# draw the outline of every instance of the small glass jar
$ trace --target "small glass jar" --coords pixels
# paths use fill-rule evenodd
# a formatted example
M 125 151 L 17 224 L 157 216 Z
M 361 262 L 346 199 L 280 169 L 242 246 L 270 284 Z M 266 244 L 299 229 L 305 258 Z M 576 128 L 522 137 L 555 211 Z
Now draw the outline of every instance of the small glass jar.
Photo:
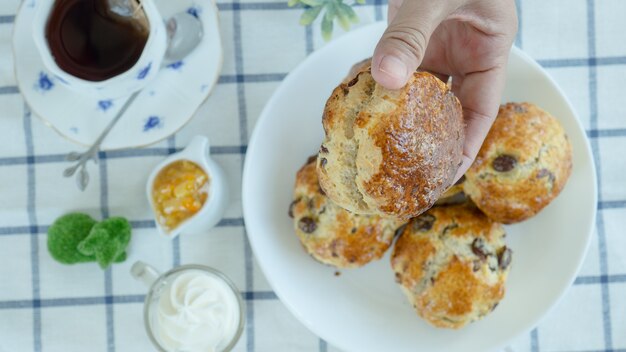
M 228 288 L 236 301 L 236 305 L 238 308 L 236 326 L 235 331 L 229 336 L 219 343 L 215 352 L 227 352 L 232 350 L 238 341 L 242 333 L 245 321 L 244 304 L 240 292 L 231 280 L 225 275 L 219 271 L 209 267 L 200 265 L 186 265 L 175 268 L 163 274 L 159 274 L 158 271 L 148 264 L 138 261 L 132 266 L 131 271 L 132 276 L 141 281 L 150 288 L 144 303 L 144 322 L 147 333 L 151 341 L 158 351 L 165 352 L 183 352 L 182 350 L 176 350 L 168 349 L 162 344 L 157 327 L 159 323 L 157 318 L 159 303 L 162 296 L 176 278 L 183 274 L 193 272 L 200 272 L 225 284 Z M 201 351 L 185 351 L 184 352 L 201 352 Z

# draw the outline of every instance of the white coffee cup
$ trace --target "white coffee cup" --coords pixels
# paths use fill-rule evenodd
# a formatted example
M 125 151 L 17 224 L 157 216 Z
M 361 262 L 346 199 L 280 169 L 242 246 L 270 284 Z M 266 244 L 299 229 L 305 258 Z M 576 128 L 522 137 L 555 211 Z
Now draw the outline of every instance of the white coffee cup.
M 120 74 L 102 81 L 95 82 L 79 78 L 64 71 L 58 66 L 51 52 L 46 36 L 46 28 L 55 0 L 39 0 L 34 2 L 35 10 L 35 16 L 33 26 L 33 35 L 35 43 L 46 67 L 58 82 L 81 94 L 85 94 L 103 100 L 109 100 L 126 96 L 145 87 L 149 82 L 157 76 L 159 69 L 164 58 L 167 47 L 167 34 L 164 21 L 153 0 L 141 0 L 142 7 L 146 15 L 149 25 L 149 34 L 143 51 L 137 62 L 128 70 Z

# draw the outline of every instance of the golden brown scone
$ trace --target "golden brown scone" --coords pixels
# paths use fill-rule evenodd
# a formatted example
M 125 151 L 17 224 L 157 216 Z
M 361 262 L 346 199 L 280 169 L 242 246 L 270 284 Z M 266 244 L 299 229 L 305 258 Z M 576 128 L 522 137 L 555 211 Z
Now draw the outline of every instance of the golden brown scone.
M 297 173 L 293 204 L 291 204 L 289 213 L 294 219 L 295 230 L 300 240 L 307 252 L 320 262 L 340 268 L 350 268 L 363 266 L 373 260 L 380 259 L 391 245 L 395 232 L 403 223 L 397 220 L 370 215 L 359 215 L 348 212 L 336 205 L 326 197 L 319 186 L 315 165 L 315 157 L 312 157 L 307 164 L 300 169 Z
M 500 107 L 498 116 L 478 154 L 476 160 L 466 174 L 464 189 L 466 193 L 486 215 L 496 221 L 507 224 L 523 221 L 535 215 L 552 201 L 561 192 L 571 173 L 572 165 L 572 148 L 567 136 L 559 122 L 547 112 L 530 103 L 509 103 Z
M 371 64 L 372 58 L 370 57 L 365 59 L 358 62 L 352 66 L 348 74 L 344 79 L 342 83 L 346 84 L 356 77 L 357 74 L 363 71 L 367 71 L 371 66 Z
M 320 149 L 317 166 L 321 186 L 330 198 L 341 207 L 360 214 L 380 214 L 406 219 L 419 215 L 430 207 L 450 185 L 461 161 L 462 149 L 464 141 L 464 127 L 460 103 L 443 82 L 427 72 L 415 72 L 405 87 L 398 90 L 389 90 L 375 83 L 369 69 L 358 73 L 350 82 L 341 84 L 334 90 L 325 107 L 323 121 L 326 137 Z
M 408 224 L 396 242 L 391 259 L 392 267 L 395 272 L 397 281 L 420 316 L 436 327 L 460 328 L 489 314 L 503 297 L 505 292 L 505 282 L 509 271 L 512 251 L 504 245 L 504 231 L 501 225 L 489 219 L 471 204 L 436 207 L 414 219 Z
M 468 198 L 465 193 L 463 187 L 464 182 L 466 178 L 463 175 L 459 180 L 444 193 L 435 203 L 436 206 L 458 204 L 460 204 L 468 201 Z

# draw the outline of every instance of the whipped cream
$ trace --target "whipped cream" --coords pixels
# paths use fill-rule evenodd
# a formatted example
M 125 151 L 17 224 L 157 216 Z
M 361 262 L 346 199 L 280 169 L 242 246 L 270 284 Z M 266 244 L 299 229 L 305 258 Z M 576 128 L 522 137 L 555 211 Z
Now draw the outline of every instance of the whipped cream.
M 221 351 L 230 343 L 238 329 L 240 317 L 240 309 L 237 297 L 229 285 L 220 278 L 202 270 L 191 269 L 182 272 L 164 287 L 155 309 L 153 330 L 158 340 L 168 351 L 207 352 Z

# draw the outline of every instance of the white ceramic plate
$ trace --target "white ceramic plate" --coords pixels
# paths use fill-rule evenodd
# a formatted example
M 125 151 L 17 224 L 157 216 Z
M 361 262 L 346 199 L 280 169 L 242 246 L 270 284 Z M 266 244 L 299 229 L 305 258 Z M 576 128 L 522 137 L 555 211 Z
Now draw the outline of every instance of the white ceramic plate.
M 243 180 L 243 204 L 246 226 L 253 250 L 267 278 L 281 300 L 303 324 L 330 343 L 346 350 L 357 351 L 482 351 L 500 348 L 517 335 L 530 330 L 559 299 L 572 283 L 586 253 L 595 219 L 596 203 L 596 188 L 594 166 L 585 134 L 571 106 L 563 94 L 537 63 L 517 49 L 512 51 L 503 101 L 530 101 L 548 110 L 560 120 L 569 135 L 574 151 L 574 166 L 571 178 L 561 195 L 539 215 L 524 223 L 506 228 L 508 245 L 514 250 L 513 264 L 507 285 L 506 296 L 494 313 L 482 320 L 457 331 L 433 328 L 418 317 L 395 283 L 389 260 L 389 253 L 381 260 L 356 270 L 343 270 L 339 277 L 334 276 L 335 269 L 319 264 L 304 252 L 294 232 L 292 221 L 287 215 L 296 172 L 310 155 L 316 153 L 323 138 L 321 119 L 324 104 L 333 88 L 340 82 L 352 64 L 370 55 L 384 28 L 384 24 L 375 24 L 349 33 L 314 53 L 287 77 L 267 104 L 258 122 L 248 149 Z
M 107 150 L 146 146 L 159 141 L 178 131 L 191 119 L 200 105 L 205 101 L 218 78 L 221 70 L 223 50 L 220 37 L 217 8 L 212 0 L 156 0 L 157 7 L 164 18 L 168 18 L 174 14 L 185 11 L 194 14 L 203 22 L 204 38 L 197 48 L 182 61 L 161 70 L 159 74 L 141 93 L 103 142 L 101 149 Z M 72 91 L 46 69 L 38 52 L 32 35 L 35 0 L 24 0 L 15 21 L 13 40 L 15 68 L 19 89 L 33 112 L 47 124 L 67 139 L 83 145 L 91 145 L 124 104 L 127 97 L 111 100 L 100 100 Z

